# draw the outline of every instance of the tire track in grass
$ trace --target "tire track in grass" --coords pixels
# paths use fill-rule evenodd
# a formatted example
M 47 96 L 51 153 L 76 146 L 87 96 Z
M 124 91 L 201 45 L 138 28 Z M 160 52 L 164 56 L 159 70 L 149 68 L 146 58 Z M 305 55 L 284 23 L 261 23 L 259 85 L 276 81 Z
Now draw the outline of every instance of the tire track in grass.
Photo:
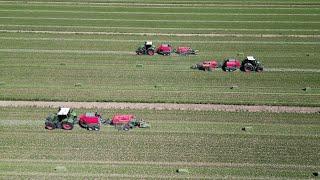
M 246 7 L 243 9 L 251 9 L 254 7 L 259 7 L 265 9 L 273 9 L 275 8 L 280 9 L 284 9 L 301 8 L 303 9 L 312 7 L 312 9 L 318 9 L 318 7 L 313 7 L 319 5 L 318 3 L 312 4 L 298 4 L 300 3 L 292 4 L 240 4 L 228 3 L 230 4 L 213 3 L 207 4 L 209 3 L 202 4 L 198 2 L 192 3 L 167 3 L 169 2 L 161 3 L 140 3 L 134 2 L 130 3 L 126 2 L 85 2 L 68 2 L 66 1 L 54 2 L 28 1 L 27 5 L 36 5 L 41 6 L 45 5 L 50 6 L 73 6 L 80 7 L 78 6 L 93 7 L 129 7 L 148 8 L 152 7 L 153 8 L 201 8 L 224 7 Z M 0 1 L 1 5 L 17 5 L 9 1 Z
M 58 50 L 38 49 L 0 49 L 0 52 L 5 52 L 24 53 L 49 53 L 53 54 L 60 53 L 82 54 L 111 54 L 126 55 L 130 55 L 134 56 L 137 54 L 133 51 L 108 51 L 88 50 Z M 305 72 L 320 73 L 320 69 L 308 69 L 288 68 L 265 68 L 264 71 L 269 72 Z M 191 70 L 189 70 L 174 70 L 177 72 L 187 72 Z M 172 70 L 162 70 L 165 71 L 172 72 Z M 279 94 L 290 94 L 288 93 L 276 93 Z M 317 94 L 307 94 L 310 95 L 319 95 Z M 225 92 L 228 93 L 233 93 L 235 92 Z M 260 93 L 263 94 L 270 94 L 268 93 Z M 293 94 L 300 94 L 298 93 L 290 93 Z M 171 55 L 174 56 L 180 56 L 178 55 Z M 240 93 L 241 92 L 237 92 L 235 93 Z M 269 93 L 272 94 L 276 94 L 274 93 Z M 216 69 L 219 70 L 220 72 L 220 69 Z
M 6 162 L 17 162 L 17 163 L 21 162 L 28 163 L 28 162 L 35 163 L 70 163 L 77 164 L 81 163 L 90 164 L 108 164 L 113 165 L 111 164 L 124 165 L 149 165 L 170 166 L 184 166 L 205 167 L 268 167 L 291 168 L 319 168 L 319 166 L 309 165 L 287 164 L 270 164 L 260 163 L 262 164 L 256 163 L 235 163 L 213 162 L 172 162 L 150 161 L 90 161 L 68 160 L 51 160 L 41 159 L 37 160 L 27 159 L 0 159 L 1 161 Z
M 320 107 L 307 107 L 285 106 L 281 106 L 251 105 L 234 105 L 212 104 L 184 104 L 162 103 L 128 103 L 106 102 L 59 102 L 37 101 L 0 101 L 0 107 L 40 107 L 57 108 L 62 106 L 76 108 L 85 108 L 108 109 L 143 109 L 166 110 L 196 110 L 200 111 L 205 110 L 209 110 L 231 112 L 247 111 L 248 112 L 271 112 L 280 113 L 284 112 L 291 113 L 320 113 Z
M 129 55 L 133 55 L 137 54 L 133 51 L 107 51 L 89 50 L 53 50 L 35 49 L 0 49 L 0 52 L 14 52 L 31 53 L 68 53 L 85 54 L 112 54 Z
M 65 20 L 86 21 L 102 21 L 131 22 L 164 22 L 185 23 L 274 23 L 295 24 L 320 24 L 320 21 L 293 21 L 295 20 L 287 21 L 280 21 L 260 20 L 255 20 L 251 21 L 247 20 L 231 20 L 233 21 L 227 20 L 181 20 L 183 19 L 179 20 L 157 19 L 126 19 L 106 18 L 66 18 L 58 17 L 60 18 L 54 17 L 17 17 L 13 16 L 9 17 L 0 17 L 0 19 L 17 19 L 38 20 Z
M 237 16 L 241 15 L 246 16 L 320 16 L 320 14 L 294 14 L 282 13 L 284 14 L 278 13 L 265 13 L 261 14 L 255 13 L 206 13 L 186 12 L 142 12 L 122 11 L 108 11 L 110 12 L 102 11 L 88 11 L 68 10 L 41 10 L 37 9 L 33 10 L 29 9 L 12 9 L 8 10 L 4 9 L 0 9 L 0 12 L 27 12 L 29 13 L 40 12 L 65 13 L 77 13 L 98 14 L 128 14 L 147 15 L 151 15 L 149 14 L 156 15 L 218 15 L 233 16 Z
M 151 30 L 191 30 L 196 31 L 194 30 L 201 31 L 209 31 L 207 30 L 214 31 L 224 31 L 228 30 L 239 31 L 246 31 L 244 32 L 251 31 L 265 31 L 263 32 L 272 31 L 276 31 L 287 32 L 285 31 L 294 32 L 320 32 L 320 30 L 318 29 L 251 29 L 253 28 L 247 29 L 242 28 L 240 29 L 234 28 L 230 29 L 222 28 L 182 28 L 162 27 L 157 28 L 147 27 L 132 27 L 118 26 L 120 27 L 114 26 L 110 26 L 106 27 L 100 26 L 73 26 L 47 25 L 20 25 L 4 24 L 0 24 L 0 26 L 5 27 L 30 27 L 49 28 L 77 28 L 82 29 L 80 28 L 95 29 L 127 29 L 132 30 L 130 29 L 141 30 L 146 30 L 144 29 Z
M 320 45 L 320 42 L 312 42 L 298 41 L 294 42 L 272 41 L 211 41 L 205 41 L 207 40 L 199 41 L 187 41 L 183 40 L 179 41 L 173 40 L 175 41 L 170 41 L 170 43 L 186 43 L 207 44 L 217 43 L 226 44 L 276 44 L 283 45 L 288 44 L 301 45 Z M 134 42 L 141 43 L 141 40 L 128 40 L 108 39 L 94 39 L 66 38 L 35 38 L 15 37 L 11 37 L 5 36 L 7 37 L 0 37 L 0 39 L 5 40 L 15 40 L 34 41 L 32 40 L 39 41 L 70 41 L 91 42 L 126 42 L 126 43 L 130 42 Z M 163 42 L 161 41 L 152 41 L 155 42 Z
M 7 33 L 29 33 L 50 34 L 74 34 L 95 35 L 127 35 L 148 36 L 168 36 L 189 37 L 251 37 L 268 38 L 287 37 L 308 38 L 320 38 L 320 35 L 293 35 L 273 34 L 225 34 L 221 33 L 203 34 L 197 34 L 177 33 L 133 33 L 113 32 L 94 32 L 86 31 L 88 32 L 74 31 L 46 31 L 26 30 L 0 30 L 0 32 Z

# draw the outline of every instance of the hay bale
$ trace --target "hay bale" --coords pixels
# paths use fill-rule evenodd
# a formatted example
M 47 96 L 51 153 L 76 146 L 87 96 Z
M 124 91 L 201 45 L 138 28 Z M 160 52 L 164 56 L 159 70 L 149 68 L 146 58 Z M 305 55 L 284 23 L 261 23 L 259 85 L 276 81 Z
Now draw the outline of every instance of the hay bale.
M 6 83 L 2 81 L 0 81 L 0 86 L 3 85 L 7 84 Z
M 176 172 L 179 173 L 189 173 L 189 170 L 187 169 L 177 169 Z
M 77 83 L 76 82 L 75 87 L 81 87 L 83 85 L 81 83 Z
M 136 67 L 139 68 L 143 68 L 143 64 L 137 64 Z
M 242 127 L 241 130 L 244 131 L 248 131 L 252 129 L 252 127 L 250 126 L 246 126 L 248 127 Z
M 311 88 L 310 87 L 306 87 L 301 90 L 305 91 L 306 91 L 306 92 L 311 90 Z
M 61 172 L 67 171 L 67 168 L 64 166 L 57 166 L 53 169 L 56 171 Z
M 231 89 L 237 89 L 239 87 L 236 85 L 234 85 L 229 88 Z

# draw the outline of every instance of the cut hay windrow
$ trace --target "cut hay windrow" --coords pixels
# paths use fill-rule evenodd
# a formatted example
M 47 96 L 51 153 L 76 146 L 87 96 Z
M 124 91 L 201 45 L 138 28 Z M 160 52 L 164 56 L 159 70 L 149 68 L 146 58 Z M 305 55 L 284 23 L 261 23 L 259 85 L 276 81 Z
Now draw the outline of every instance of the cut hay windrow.
M 250 4 L 228 3 L 223 3 L 225 4 L 217 3 L 209 3 L 206 1 L 198 1 L 191 1 L 195 3 L 191 3 L 187 1 L 182 1 L 179 3 L 172 3 L 172 1 L 168 2 L 158 3 L 149 3 L 143 2 L 145 3 L 134 2 L 130 3 L 124 2 L 116 2 L 118 3 L 112 2 L 71 2 L 64 1 L 58 2 L 52 2 L 48 1 L 44 2 L 38 1 L 28 1 L 28 5 L 38 5 L 45 6 L 43 5 L 54 6 L 70 6 L 75 7 L 79 6 L 96 7 L 126 7 L 130 6 L 131 7 L 148 8 L 152 7 L 153 8 L 193 8 L 195 7 L 204 9 L 206 8 L 217 7 L 221 8 L 226 7 L 233 7 L 231 8 L 239 7 L 237 8 L 245 7 L 245 9 L 252 8 L 275 9 L 273 8 L 281 9 L 286 8 L 284 9 L 293 8 L 308 8 L 312 7 L 313 9 L 317 9 L 317 3 L 306 3 L 280 4 L 275 3 L 273 4 Z M 12 5 L 12 1 L 1 1 L 0 3 L 4 5 Z
M 153 15 L 215 15 L 236 16 L 241 15 L 246 16 L 320 16 L 320 14 L 304 14 L 274 13 L 265 13 L 261 14 L 255 13 L 216 13 L 214 12 L 210 13 L 206 13 L 186 12 L 142 12 L 122 11 L 107 11 L 109 12 L 103 11 L 89 11 L 69 10 L 49 10 L 29 9 L 0 9 L 0 12 L 29 12 L 31 13 L 38 12 L 42 13 L 43 12 L 49 13 L 47 12 L 58 13 L 74 13 L 79 14 L 77 13 L 94 14 L 135 14 L 148 15 L 152 14 Z
M 17 33 L 30 33 L 59 34 L 79 34 L 100 35 L 125 35 L 152 36 L 170 36 L 191 37 L 198 37 L 196 36 L 203 37 L 255 37 L 268 38 L 287 37 L 308 38 L 319 38 L 320 36 L 320 35 L 295 35 L 265 34 L 187 34 L 167 33 L 131 33 L 111 32 L 88 32 L 68 31 L 43 31 L 23 30 L 0 30 L 0 32 Z
M 315 42 L 299 41 L 291 42 L 293 41 L 288 42 L 278 41 L 217 41 L 213 40 L 207 41 L 206 40 L 202 41 L 187 41 L 183 40 L 179 41 L 173 40 L 169 42 L 172 43 L 183 43 L 204 44 L 210 44 L 214 43 L 223 44 L 278 44 L 282 45 L 286 44 L 303 45 L 320 45 L 320 42 Z M 84 38 L 86 39 L 74 38 L 40 38 L 42 37 L 37 38 L 17 37 L 10 37 L 6 36 L 8 37 L 0 37 L 0 39 L 7 40 L 20 40 L 27 41 L 32 40 L 39 41 L 37 40 L 44 41 L 68 41 L 97 42 L 136 42 L 140 44 L 141 40 L 134 40 L 128 39 L 128 40 L 108 39 L 92 39 Z M 153 42 L 157 42 L 159 41 L 155 41 Z
M 224 28 L 203 28 L 177 27 L 159 27 L 155 28 L 151 27 L 139 27 L 119 26 L 84 26 L 76 25 L 72 26 L 64 25 L 36 25 L 28 24 L 30 25 L 24 24 L 0 24 L 0 26 L 5 27 L 3 28 L 10 27 L 17 27 L 21 28 L 22 27 L 29 27 L 36 28 L 34 27 L 41 28 L 75 28 L 80 29 L 84 28 L 95 29 L 130 29 L 141 30 L 145 29 L 150 30 L 180 30 L 201 31 L 205 31 L 209 30 L 214 31 L 246 31 L 244 32 L 250 31 L 248 32 L 256 31 L 260 31 L 265 32 L 270 31 L 289 32 L 320 32 L 320 30 L 318 29 L 266 29 L 262 29 L 242 28 L 234 28 L 230 29 Z
M 178 20 L 158 19 L 127 19 L 107 18 L 73 18 L 53 17 L 26 17 L 10 16 L 12 17 L 6 16 L 8 17 L 0 17 L 0 19 L 17 19 L 38 20 L 57 20 L 82 21 L 103 21 L 132 22 L 164 22 L 185 23 L 276 23 L 281 24 L 279 23 L 286 24 L 320 24 L 320 21 L 299 21 L 293 20 L 289 21 L 285 20 L 284 21 L 266 20 L 188 20 L 182 19 Z

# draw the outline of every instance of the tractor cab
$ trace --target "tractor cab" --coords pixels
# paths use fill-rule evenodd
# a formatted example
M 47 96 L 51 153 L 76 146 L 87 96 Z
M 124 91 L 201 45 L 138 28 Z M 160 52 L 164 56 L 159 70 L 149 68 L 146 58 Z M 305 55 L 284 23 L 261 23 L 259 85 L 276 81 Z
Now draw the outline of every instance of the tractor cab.
M 239 68 L 243 71 L 248 72 L 255 71 L 259 72 L 263 71 L 263 68 L 261 64 L 255 57 L 251 56 L 247 56 L 242 62 L 241 64 L 241 68 Z
M 153 46 L 153 45 L 152 41 L 146 41 L 144 45 L 145 45 L 145 49 L 148 49 Z
M 61 121 L 64 119 L 69 117 L 70 115 L 71 112 L 72 114 L 72 109 L 70 108 L 59 108 L 57 115 L 57 116 L 60 122 Z

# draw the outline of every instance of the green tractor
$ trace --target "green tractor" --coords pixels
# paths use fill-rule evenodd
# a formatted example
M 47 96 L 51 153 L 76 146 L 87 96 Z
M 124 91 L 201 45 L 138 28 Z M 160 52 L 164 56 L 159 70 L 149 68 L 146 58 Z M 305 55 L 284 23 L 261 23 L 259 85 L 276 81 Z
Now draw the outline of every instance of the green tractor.
M 70 108 L 59 108 L 58 112 L 55 114 L 51 114 L 46 118 L 45 123 L 45 128 L 49 130 L 52 130 L 57 128 L 61 128 L 65 130 L 72 130 L 74 126 L 77 122 L 77 116 L 75 112 Z
M 144 44 L 139 47 L 138 48 L 136 51 L 137 55 L 148 55 L 153 56 L 155 52 L 156 47 L 155 47 L 151 41 L 146 41 Z

